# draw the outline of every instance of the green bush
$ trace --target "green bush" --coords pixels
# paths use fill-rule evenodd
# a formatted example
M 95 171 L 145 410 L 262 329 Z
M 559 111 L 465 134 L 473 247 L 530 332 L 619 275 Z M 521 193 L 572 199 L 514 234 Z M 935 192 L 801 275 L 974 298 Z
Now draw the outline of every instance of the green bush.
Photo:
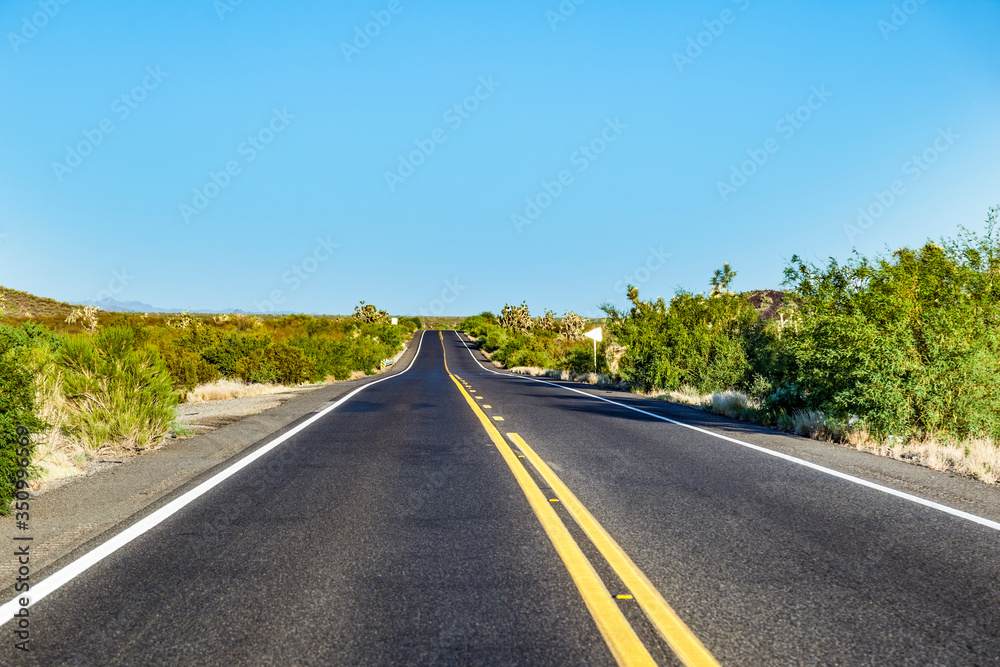
M 264 334 L 234 333 L 221 334 L 216 342 L 201 350 L 201 356 L 223 376 L 230 378 L 238 377 L 248 381 L 269 381 L 263 378 L 274 376 L 273 370 L 269 368 L 269 363 L 266 352 L 272 343 L 271 335 Z M 259 378 L 254 380 L 249 380 L 250 377 Z
M 106 445 L 142 449 L 158 441 L 167 431 L 173 420 L 177 397 L 171 387 L 171 377 L 157 349 L 152 345 L 140 343 L 133 331 L 126 327 L 110 327 L 102 330 L 93 337 L 82 335 L 67 337 L 57 355 L 57 362 L 64 370 L 64 392 L 70 417 L 69 421 L 72 432 L 86 445 L 95 450 Z
M 312 365 L 313 373 L 311 380 L 322 380 L 331 375 L 337 380 L 343 380 L 349 378 L 353 369 L 349 349 L 350 344 L 344 340 L 337 340 L 325 337 L 312 337 L 303 335 L 290 339 L 288 343 L 301 351 L 308 358 Z
M 786 273 L 786 283 L 792 286 L 801 305 L 797 317 L 775 344 L 782 362 L 773 368 L 771 380 L 780 389 L 796 388 L 800 403 L 841 419 L 856 415 L 876 434 L 920 435 L 941 434 L 962 437 L 981 435 L 1000 436 L 1000 249 L 994 210 L 983 235 L 964 232 L 955 240 L 927 244 L 918 250 L 900 249 L 890 257 L 869 260 L 858 256 L 842 266 L 832 261 L 823 270 L 794 258 Z
M 188 350 L 175 347 L 171 347 L 163 351 L 164 362 L 173 380 L 173 385 L 176 389 L 189 390 L 193 389 L 196 385 L 216 381 L 221 377 L 221 373 L 200 354 Z
M 529 349 L 520 349 L 512 354 L 506 361 L 505 365 L 509 367 L 515 367 L 524 366 L 544 368 L 552 368 L 556 365 L 551 358 L 543 352 Z
M 269 348 L 268 355 L 271 364 L 274 370 L 274 380 L 280 384 L 292 385 L 310 381 L 315 375 L 315 368 L 312 362 L 301 349 L 285 343 L 276 343 Z
M 688 384 L 705 393 L 743 386 L 749 379 L 751 368 L 746 350 L 747 336 L 757 321 L 757 313 L 743 297 L 721 290 L 709 296 L 682 292 L 675 296 L 668 306 L 661 297 L 654 302 L 640 301 L 638 290 L 630 285 L 628 295 L 633 304 L 632 310 L 623 312 L 607 304 L 602 307 L 608 316 L 605 326 L 610 336 L 627 348 L 619 364 L 619 374 L 624 381 L 646 390 L 657 388 L 674 390 L 683 384 Z
M 423 324 L 419 317 L 414 316 L 412 317 L 403 317 L 398 320 L 400 326 L 412 332 L 423 328 Z
M 31 333 L 0 325 L 0 514 L 7 514 L 16 490 L 19 469 L 25 467 L 30 473 L 33 450 L 33 445 L 24 446 L 18 442 L 25 437 L 30 444 L 30 436 L 44 428 L 45 424 L 37 417 L 35 402 L 34 379 L 26 362 L 27 347 L 34 337 Z M 19 434 L 18 427 L 23 427 L 24 431 Z M 29 464 L 22 467 L 22 462 Z
M 594 361 L 593 344 L 588 341 L 583 344 L 575 346 L 569 349 L 559 367 L 577 373 L 587 373 L 595 371 Z M 609 374 L 606 357 L 604 353 L 605 345 L 599 342 L 598 347 L 596 372 Z

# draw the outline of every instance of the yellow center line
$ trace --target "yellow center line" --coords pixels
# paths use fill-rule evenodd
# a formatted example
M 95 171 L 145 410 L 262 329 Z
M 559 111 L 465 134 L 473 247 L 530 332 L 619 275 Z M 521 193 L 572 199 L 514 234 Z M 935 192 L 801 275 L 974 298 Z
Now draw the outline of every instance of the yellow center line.
M 632 594 L 650 620 L 683 663 L 690 666 L 718 665 L 716 660 L 674 611 L 639 568 L 550 468 L 517 433 L 507 433 L 508 437 L 527 457 L 585 533 Z
M 487 416 L 448 369 L 443 337 L 439 332 L 445 357 L 444 362 L 446 370 L 491 439 L 505 460 L 578 589 L 590 613 L 616 661 L 621 665 L 655 665 L 654 661 L 621 611 L 589 561 L 526 469 L 518 461 L 513 451 Z

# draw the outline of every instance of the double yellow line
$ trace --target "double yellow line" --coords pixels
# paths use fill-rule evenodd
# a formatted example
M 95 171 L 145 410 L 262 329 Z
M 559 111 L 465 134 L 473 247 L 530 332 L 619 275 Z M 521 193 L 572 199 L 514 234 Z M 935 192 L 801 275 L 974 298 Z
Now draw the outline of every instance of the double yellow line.
M 505 460 L 577 587 L 588 609 L 617 662 L 621 665 L 655 665 L 653 658 L 623 614 L 594 568 L 531 475 L 485 413 L 448 368 L 443 334 L 439 332 L 446 371 L 458 388 Z M 507 433 L 510 439 L 531 463 L 569 513 L 626 586 L 650 621 L 681 661 L 688 666 L 718 665 L 714 658 L 670 607 L 648 579 L 622 549 L 530 446 L 517 433 Z

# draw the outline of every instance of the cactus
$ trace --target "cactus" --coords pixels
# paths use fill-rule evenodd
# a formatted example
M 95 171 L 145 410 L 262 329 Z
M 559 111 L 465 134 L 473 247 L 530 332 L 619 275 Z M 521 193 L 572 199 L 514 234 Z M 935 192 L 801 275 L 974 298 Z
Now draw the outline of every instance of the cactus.
M 585 320 L 573 311 L 566 311 L 560 329 L 559 338 L 572 341 L 582 340 L 585 326 Z
M 501 327 L 511 332 L 523 334 L 528 332 L 531 327 L 531 316 L 526 302 L 522 302 L 522 305 L 515 307 L 505 304 L 500 316 L 497 321 Z

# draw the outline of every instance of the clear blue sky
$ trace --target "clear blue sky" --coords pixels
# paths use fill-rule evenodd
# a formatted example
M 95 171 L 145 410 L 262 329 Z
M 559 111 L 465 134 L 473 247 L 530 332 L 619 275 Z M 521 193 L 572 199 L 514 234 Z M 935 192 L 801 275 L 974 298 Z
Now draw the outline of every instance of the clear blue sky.
M 470 314 L 526 299 L 533 311 L 571 309 L 592 316 L 601 301 L 621 302 L 628 275 L 648 297 L 705 289 L 714 269 L 729 261 L 738 272 L 734 289 L 778 288 L 785 262 L 795 252 L 816 261 L 952 235 L 959 224 L 980 229 L 988 208 L 1000 201 L 1000 2 L 868 2 L 563 2 L 532 2 L 479 3 L 384 0 L 346 3 L 185 0 L 128 4 L 75 0 L 9 0 L 0 4 L 0 285 L 81 303 L 101 294 L 168 307 L 255 309 L 277 295 L 276 310 L 346 314 L 361 298 L 395 313 Z M 860 234 L 845 232 L 861 206 L 877 214 Z

